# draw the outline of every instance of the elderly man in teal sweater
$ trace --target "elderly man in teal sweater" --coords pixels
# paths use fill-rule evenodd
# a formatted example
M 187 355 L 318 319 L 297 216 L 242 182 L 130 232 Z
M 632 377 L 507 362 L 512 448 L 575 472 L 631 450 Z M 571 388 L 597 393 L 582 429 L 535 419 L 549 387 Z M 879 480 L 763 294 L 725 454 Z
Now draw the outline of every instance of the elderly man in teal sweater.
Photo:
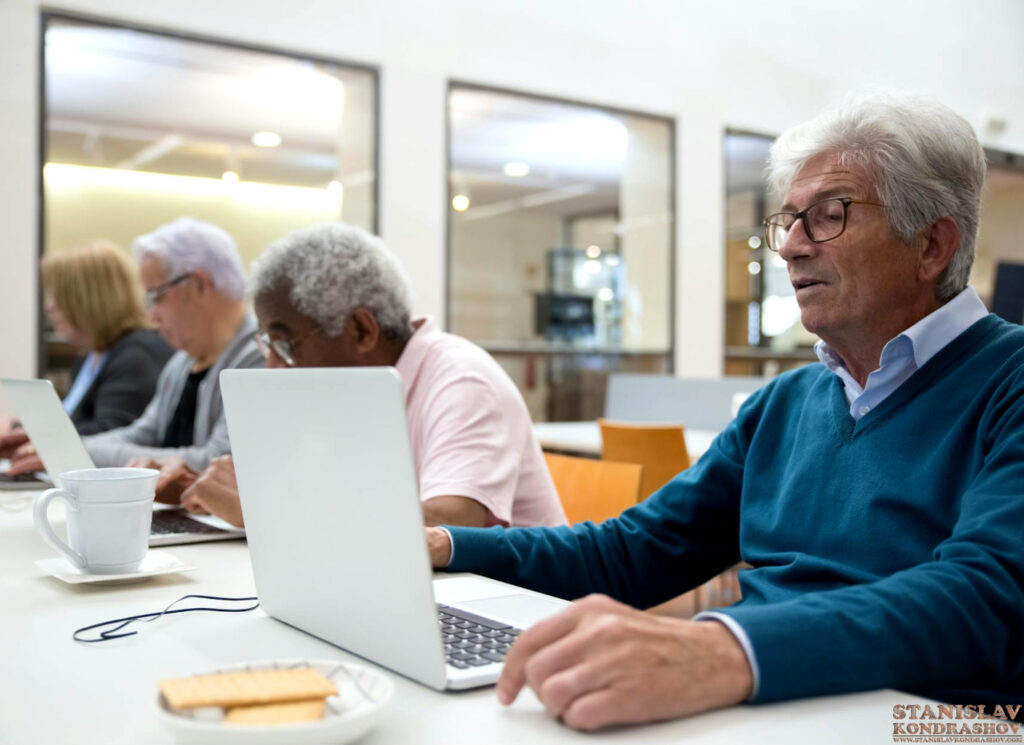
M 875 96 L 833 111 L 784 133 L 773 147 L 768 169 L 772 185 L 783 197 L 782 211 L 765 219 L 767 245 L 786 261 L 805 328 L 819 336 L 818 363 L 783 375 L 752 396 L 699 462 L 618 519 L 560 528 L 430 528 L 428 538 L 434 566 L 483 574 L 566 598 L 586 598 L 524 633 L 510 651 L 498 689 L 499 701 L 510 703 L 525 684 L 531 686 L 550 714 L 579 729 L 679 717 L 728 705 L 894 687 L 958 703 L 1021 704 L 1024 687 L 1024 330 L 990 315 L 968 283 L 986 166 L 982 150 L 968 123 L 940 104 L 909 96 Z M 751 566 L 739 574 L 742 601 L 686 621 L 640 612 L 696 586 L 740 560 Z

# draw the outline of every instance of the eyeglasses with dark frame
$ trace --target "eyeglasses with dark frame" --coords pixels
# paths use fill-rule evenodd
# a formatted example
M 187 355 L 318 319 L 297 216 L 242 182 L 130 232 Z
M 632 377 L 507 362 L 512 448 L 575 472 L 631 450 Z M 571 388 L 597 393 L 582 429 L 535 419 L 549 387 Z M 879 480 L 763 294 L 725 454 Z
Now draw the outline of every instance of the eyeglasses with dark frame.
M 293 350 L 301 342 L 321 330 L 319 325 L 304 333 L 287 339 L 283 338 L 272 338 L 268 331 L 258 331 L 254 334 L 254 338 L 261 353 L 265 359 L 269 359 L 271 352 L 275 354 L 289 367 L 294 367 L 296 363 Z
M 857 204 L 882 207 L 887 205 L 846 197 L 837 197 L 820 200 L 797 212 L 784 211 L 769 215 L 763 222 L 767 247 L 777 253 L 784 244 L 789 232 L 798 220 L 803 220 L 805 233 L 810 241 L 817 243 L 833 240 L 844 232 L 847 222 L 848 207 L 852 204 Z
M 160 303 L 164 296 L 170 289 L 179 284 L 192 277 L 194 275 L 191 272 L 182 274 L 163 283 L 145 292 L 145 302 L 148 307 L 152 307 Z

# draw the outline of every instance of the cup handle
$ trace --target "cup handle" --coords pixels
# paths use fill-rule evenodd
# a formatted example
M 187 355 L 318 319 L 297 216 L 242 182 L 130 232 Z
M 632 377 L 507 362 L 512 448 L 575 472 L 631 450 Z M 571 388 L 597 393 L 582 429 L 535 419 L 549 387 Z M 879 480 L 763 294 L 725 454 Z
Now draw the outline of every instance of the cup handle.
M 34 504 L 34 523 L 37 531 L 47 544 L 60 553 L 65 555 L 75 567 L 82 568 L 85 564 L 85 559 L 54 533 L 48 519 L 47 512 L 49 503 L 56 498 L 64 499 L 68 504 L 74 505 L 74 498 L 70 493 L 61 488 L 51 488 L 42 493 L 36 500 Z

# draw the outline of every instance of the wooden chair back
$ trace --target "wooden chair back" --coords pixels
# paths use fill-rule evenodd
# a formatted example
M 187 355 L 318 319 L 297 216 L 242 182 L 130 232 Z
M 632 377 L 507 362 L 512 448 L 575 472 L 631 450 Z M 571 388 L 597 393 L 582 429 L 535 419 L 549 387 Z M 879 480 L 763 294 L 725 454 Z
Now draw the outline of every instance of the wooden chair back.
M 682 425 L 638 424 L 617 422 L 601 419 L 599 423 L 602 437 L 602 459 L 622 463 L 635 463 L 644 466 L 639 499 L 646 498 L 680 472 L 689 467 L 690 463 Z
M 618 514 L 637 503 L 640 490 L 643 467 L 633 463 L 618 463 L 595 459 L 545 453 L 545 459 L 570 524 L 586 521 L 601 522 Z

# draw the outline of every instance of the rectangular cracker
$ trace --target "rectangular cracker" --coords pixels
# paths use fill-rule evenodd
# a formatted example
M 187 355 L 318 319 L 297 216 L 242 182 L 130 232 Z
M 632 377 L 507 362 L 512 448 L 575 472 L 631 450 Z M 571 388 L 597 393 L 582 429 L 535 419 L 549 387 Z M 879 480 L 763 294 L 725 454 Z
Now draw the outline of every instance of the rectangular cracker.
M 159 681 L 159 688 L 169 705 L 177 709 L 217 706 L 228 708 L 239 706 L 309 700 L 338 694 L 334 684 L 319 672 L 310 668 L 299 668 L 283 670 L 258 670 L 247 672 L 222 673 Z
M 324 698 L 313 700 L 261 705 L 236 707 L 228 709 L 224 717 L 224 723 L 239 725 L 266 725 L 290 723 L 315 720 L 321 719 L 326 709 L 326 702 Z

